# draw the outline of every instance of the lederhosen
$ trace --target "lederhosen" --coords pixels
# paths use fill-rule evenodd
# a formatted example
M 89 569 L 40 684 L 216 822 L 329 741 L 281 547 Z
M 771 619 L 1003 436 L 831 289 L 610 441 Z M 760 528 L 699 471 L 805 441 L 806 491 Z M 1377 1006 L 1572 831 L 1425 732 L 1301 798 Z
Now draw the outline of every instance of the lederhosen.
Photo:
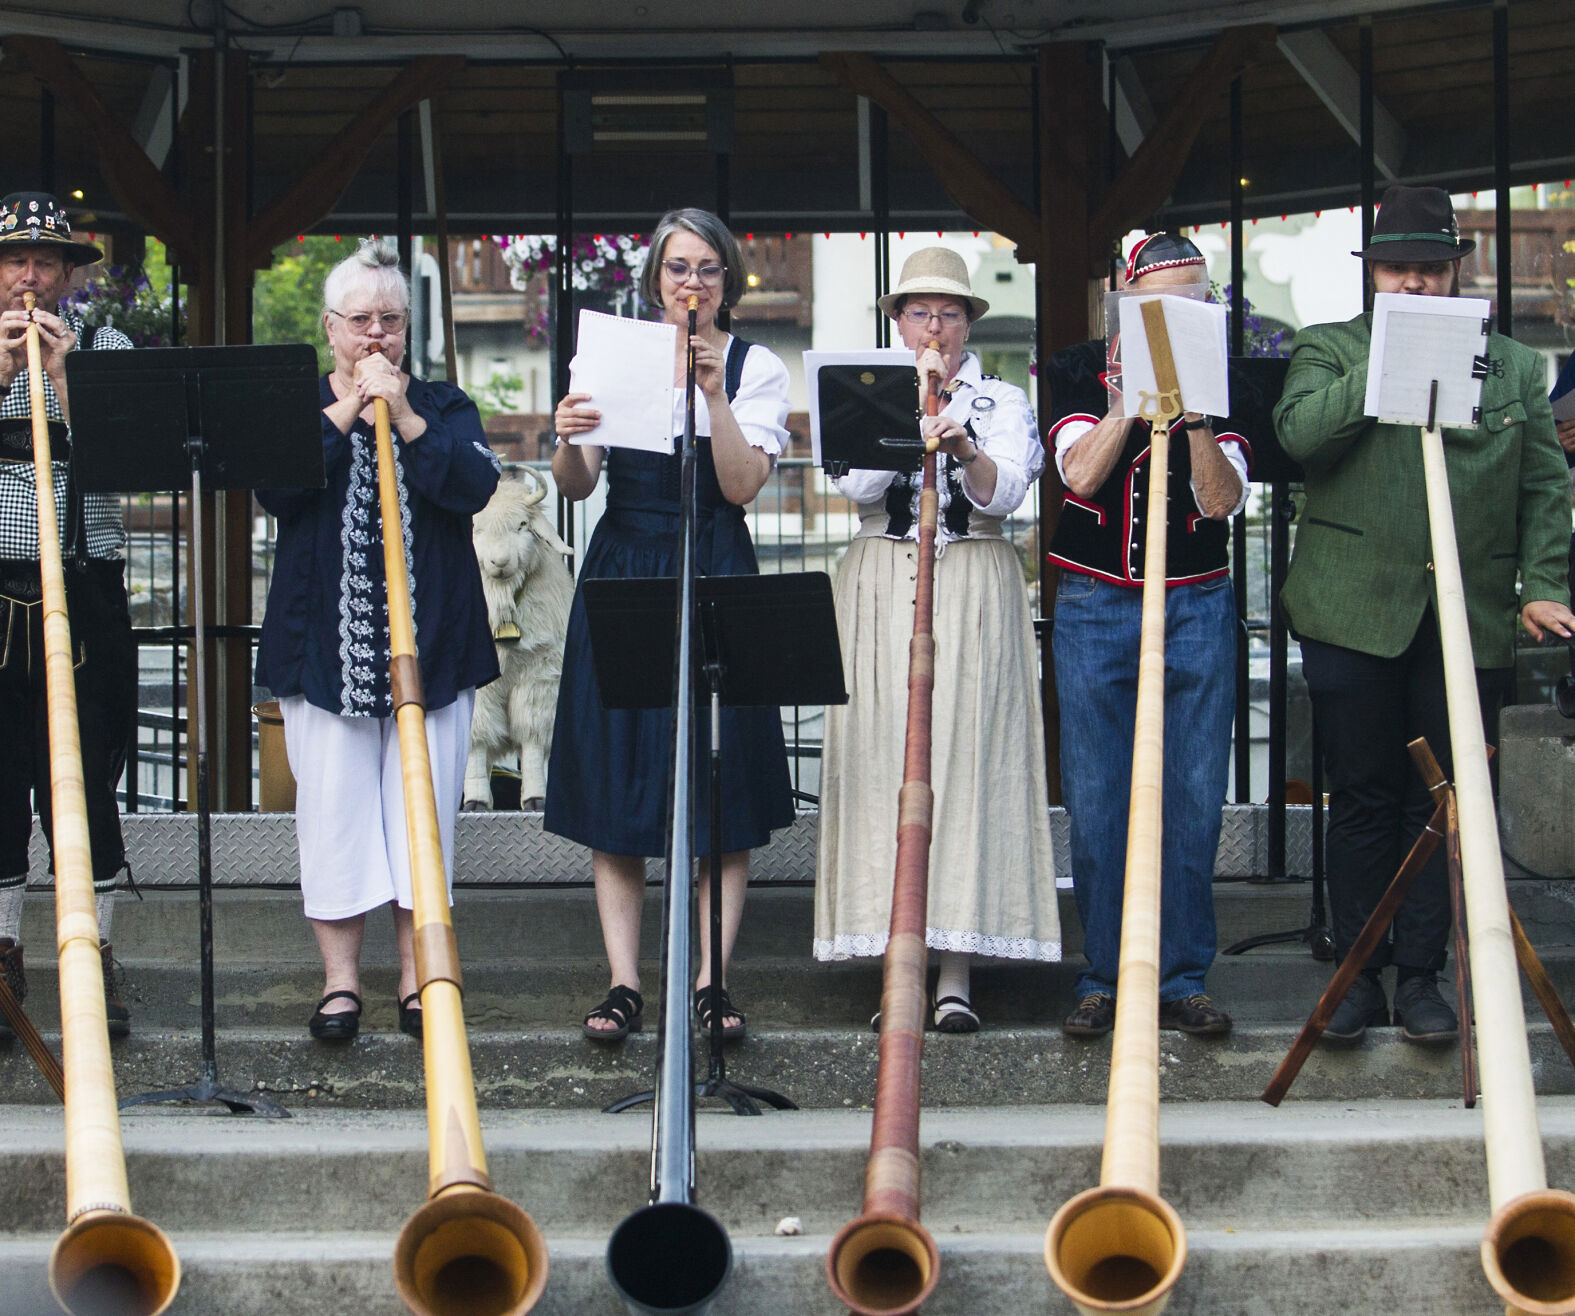
M 64 572 L 73 651 L 86 802 L 95 887 L 101 891 L 112 888 L 120 872 L 127 869 L 116 792 L 125 764 L 136 715 L 136 662 L 122 560 L 88 558 L 83 500 L 77 481 L 68 475 Z M 50 784 L 40 562 L 0 558 L 0 745 L 0 888 L 25 882 L 34 803 L 52 848 L 52 804 Z M 30 420 L 0 428 L 0 461 L 33 461 Z M 72 461 L 65 425 L 51 421 L 51 447 L 56 463 Z M 84 333 L 81 349 L 92 348 L 92 329 Z

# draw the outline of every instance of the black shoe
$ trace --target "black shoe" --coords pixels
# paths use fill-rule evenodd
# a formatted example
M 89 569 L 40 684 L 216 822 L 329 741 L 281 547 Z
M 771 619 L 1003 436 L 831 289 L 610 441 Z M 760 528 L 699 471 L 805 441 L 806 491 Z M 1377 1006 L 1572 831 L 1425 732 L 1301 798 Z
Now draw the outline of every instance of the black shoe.
M 1206 993 L 1195 993 L 1186 997 L 1161 1003 L 1159 1009 L 1159 1028 L 1195 1035 L 1222 1035 L 1231 1032 L 1232 1020 L 1227 1013 L 1217 1007 Z
M 1323 1031 L 1322 1040 L 1341 1045 L 1354 1045 L 1362 1040 L 1368 1026 L 1384 1026 L 1390 1022 L 1388 1003 L 1382 984 L 1376 976 L 1364 972 L 1359 974 L 1336 1009 L 1330 1022 Z
M 327 993 L 319 1002 L 317 1009 L 308 1024 L 310 1035 L 318 1040 L 337 1041 L 351 1041 L 358 1035 L 362 1003 L 361 999 L 356 993 L 346 990 Z M 324 1014 L 322 1007 L 337 998 L 346 998 L 354 1002 L 354 1009 L 330 1014 Z
M 1109 1033 L 1114 1026 L 1116 1002 L 1114 996 L 1102 993 L 1090 993 L 1081 998 L 1075 1010 L 1064 1019 L 1062 1026 L 1063 1032 L 1071 1036 L 1086 1037 L 1100 1037 Z
M 419 1040 L 423 1039 L 423 1010 L 420 1003 L 420 992 L 417 990 L 398 1002 L 398 1025 L 401 1032 Z
M 1441 997 L 1435 975 L 1423 973 L 1406 977 L 1398 983 L 1395 998 L 1395 1022 L 1402 1027 L 1402 1038 L 1408 1042 L 1424 1045 L 1444 1045 L 1458 1040 L 1458 1021 L 1455 1013 Z
M 113 1038 L 122 1038 L 130 1034 L 130 1013 L 122 999 L 124 988 L 124 972 L 118 961 L 114 960 L 111 943 L 101 940 L 100 947 L 105 994 L 105 1003 L 108 1035 Z
M 26 982 L 23 964 L 23 948 L 13 938 L 0 938 L 0 975 L 19 1004 L 26 997 Z M 10 1038 L 15 1035 L 4 1014 L 0 1012 L 0 1038 Z

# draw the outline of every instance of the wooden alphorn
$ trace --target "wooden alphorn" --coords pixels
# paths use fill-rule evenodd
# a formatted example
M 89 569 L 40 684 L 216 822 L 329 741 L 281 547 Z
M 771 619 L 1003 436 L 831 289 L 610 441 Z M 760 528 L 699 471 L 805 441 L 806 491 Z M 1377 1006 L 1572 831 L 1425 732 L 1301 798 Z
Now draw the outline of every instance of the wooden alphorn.
M 394 1270 L 399 1297 L 416 1316 L 522 1316 L 535 1305 L 547 1280 L 548 1262 L 546 1243 L 528 1213 L 493 1191 L 482 1143 L 462 1002 L 462 979 L 451 919 L 429 752 L 388 407 L 383 398 L 373 400 L 391 658 L 390 677 L 400 755 L 411 876 L 416 964 L 423 1014 L 423 1048 L 429 1140 L 429 1198 L 406 1222 L 395 1245 Z
M 916 1311 L 931 1294 L 939 1277 L 939 1252 L 932 1236 L 919 1222 L 920 1180 L 918 1137 L 927 955 L 925 939 L 929 856 L 932 832 L 931 741 L 935 659 L 933 631 L 935 549 L 938 521 L 936 442 L 926 439 L 918 528 L 918 558 L 908 684 L 909 694 L 889 937 L 884 958 L 876 1091 L 862 1214 L 847 1223 L 834 1239 L 827 1257 L 827 1276 L 834 1295 L 858 1316 L 895 1316 Z M 926 417 L 939 414 L 941 378 L 930 372 L 919 388 Z
M 72 643 L 65 590 L 38 326 L 30 322 L 26 334 L 42 599 L 56 903 L 65 1113 L 67 1225 L 50 1255 L 49 1281 L 56 1300 L 67 1313 L 157 1316 L 168 1309 L 180 1285 L 180 1263 L 167 1236 L 154 1225 L 131 1213 L 109 1044 L 81 753 Z M 24 308 L 32 315 L 36 298 L 24 293 Z
M 1100 1184 L 1070 1199 L 1054 1214 L 1046 1234 L 1044 1256 L 1051 1278 L 1085 1315 L 1114 1311 L 1150 1315 L 1162 1311 L 1187 1259 L 1186 1231 L 1174 1209 L 1159 1196 L 1159 1048 L 1158 1031 L 1165 649 L 1167 500 L 1170 427 L 1183 409 L 1161 303 L 1155 299 L 1141 306 L 1159 394 L 1145 399 L 1141 414 L 1151 427 L 1139 666 L 1116 1009 Z
M 1483 1270 L 1511 1316 L 1555 1316 L 1575 1312 L 1575 1194 L 1548 1188 L 1537 1113 L 1523 1006 L 1500 848 L 1441 430 L 1422 430 L 1422 451 L 1459 825 L 1463 893 L 1468 927 L 1491 1215 L 1480 1249 Z

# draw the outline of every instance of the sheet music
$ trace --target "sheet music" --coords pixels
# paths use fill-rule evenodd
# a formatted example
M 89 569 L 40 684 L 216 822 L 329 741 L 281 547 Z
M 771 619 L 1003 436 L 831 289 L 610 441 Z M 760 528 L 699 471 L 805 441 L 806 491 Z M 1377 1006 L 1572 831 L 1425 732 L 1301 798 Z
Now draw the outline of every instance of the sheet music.
M 589 394 L 593 405 L 601 414 L 600 424 L 587 434 L 570 438 L 571 443 L 620 447 L 669 454 L 675 450 L 672 424 L 674 384 L 673 377 L 679 329 L 673 324 L 612 316 L 583 309 L 579 313 L 576 353 L 570 365 L 570 391 Z
M 1184 411 L 1222 417 L 1230 414 L 1226 310 L 1223 306 L 1174 295 L 1129 295 L 1120 302 L 1121 368 L 1125 415 L 1140 416 L 1144 392 L 1152 396 L 1159 394 L 1141 308 L 1146 302 L 1157 301 L 1162 304 Z
M 803 353 L 804 370 L 807 389 L 814 466 L 822 466 L 819 394 L 819 369 L 824 366 L 834 365 L 915 366 L 916 352 L 906 347 L 892 347 L 857 350 L 829 351 L 810 350 Z
M 1436 424 L 1471 427 L 1478 423 L 1482 380 L 1473 373 L 1476 359 L 1486 353 L 1488 300 L 1381 293 L 1375 296 L 1364 413 L 1386 423 L 1427 426 L 1432 381 L 1439 382 Z

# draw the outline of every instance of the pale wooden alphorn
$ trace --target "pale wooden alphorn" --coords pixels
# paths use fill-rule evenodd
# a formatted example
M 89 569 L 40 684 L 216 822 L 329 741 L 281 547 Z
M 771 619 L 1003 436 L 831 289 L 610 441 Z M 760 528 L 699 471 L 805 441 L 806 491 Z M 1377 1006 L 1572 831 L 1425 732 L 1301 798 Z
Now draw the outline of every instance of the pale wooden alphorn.
M 81 753 L 72 645 L 64 582 L 38 327 L 29 323 L 26 335 L 41 579 L 55 879 L 65 1113 L 67 1226 L 52 1251 L 48 1276 L 55 1299 L 68 1313 L 113 1313 L 117 1316 L 157 1316 L 168 1308 L 179 1287 L 181 1267 L 168 1237 L 153 1224 L 132 1214 L 110 1052 Z M 35 295 L 26 292 L 23 307 L 32 314 Z
M 1082 1313 L 1124 1312 L 1149 1316 L 1162 1310 L 1187 1258 L 1185 1229 L 1175 1210 L 1159 1196 L 1159 1046 L 1158 1031 L 1165 649 L 1167 500 L 1170 427 L 1183 408 L 1160 301 L 1144 302 L 1142 311 L 1159 394 L 1146 400 L 1141 414 L 1151 425 L 1139 667 L 1116 1009 L 1100 1184 L 1068 1200 L 1050 1220 L 1043 1253 L 1051 1277 Z
M 1555 1316 L 1575 1312 L 1575 1194 L 1548 1188 L 1537 1113 L 1526 1027 L 1492 793 L 1441 430 L 1424 428 L 1421 441 L 1459 825 L 1462 874 L 1474 999 L 1491 1216 L 1480 1248 L 1483 1270 L 1511 1316 Z
M 535 1305 L 547 1280 L 548 1258 L 544 1239 L 527 1212 L 493 1191 L 484 1153 L 462 1005 L 462 978 L 450 914 L 443 853 L 430 762 L 389 414 L 385 400 L 374 398 L 374 419 L 391 656 L 390 679 L 397 726 L 410 865 L 417 974 L 423 1012 L 423 1046 L 429 1141 L 429 1198 L 405 1223 L 396 1243 L 394 1270 L 399 1297 L 416 1316 L 521 1316 Z
M 899 1316 L 916 1311 L 933 1291 L 939 1276 L 939 1252 L 932 1236 L 919 1222 L 920 1178 L 918 1139 L 927 952 L 925 939 L 929 858 L 932 830 L 931 743 L 935 658 L 933 631 L 935 547 L 938 523 L 936 442 L 926 440 L 920 503 L 914 621 L 911 637 L 903 784 L 901 788 L 889 938 L 884 958 L 876 1091 L 862 1214 L 847 1223 L 834 1239 L 827 1257 L 827 1278 L 836 1297 L 859 1316 Z M 927 417 L 940 412 L 939 379 L 931 373 L 921 384 L 920 394 Z

